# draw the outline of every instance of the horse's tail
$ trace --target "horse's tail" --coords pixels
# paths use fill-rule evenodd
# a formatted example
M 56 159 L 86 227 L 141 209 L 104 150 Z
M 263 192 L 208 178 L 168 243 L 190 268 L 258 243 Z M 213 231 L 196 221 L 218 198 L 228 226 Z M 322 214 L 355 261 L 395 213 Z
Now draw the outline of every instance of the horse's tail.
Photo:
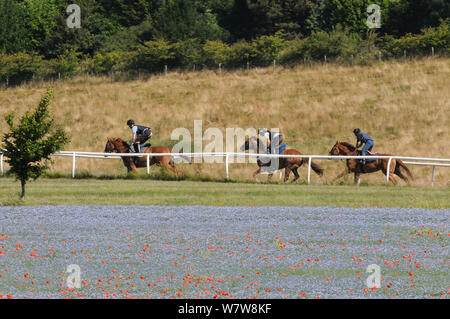
M 404 162 L 400 160 L 396 160 L 395 174 L 396 173 L 400 173 L 398 174 L 401 178 L 402 176 L 402 172 L 401 174 L 400 168 L 403 168 L 411 179 L 412 180 L 414 180 L 414 178 L 412 174 L 409 169 Z
M 320 176 L 323 176 L 324 169 L 319 166 L 319 165 L 312 161 L 311 162 L 311 167 L 316 174 Z M 305 164 L 308 164 L 308 159 L 304 159 Z

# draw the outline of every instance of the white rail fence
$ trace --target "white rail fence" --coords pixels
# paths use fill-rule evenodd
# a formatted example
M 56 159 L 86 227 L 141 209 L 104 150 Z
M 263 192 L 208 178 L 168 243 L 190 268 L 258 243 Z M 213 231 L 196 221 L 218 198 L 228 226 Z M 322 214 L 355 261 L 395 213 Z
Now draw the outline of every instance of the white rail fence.
M 261 154 L 251 153 L 163 153 L 149 153 L 137 154 L 123 153 L 119 154 L 115 153 L 77 152 L 67 151 L 63 151 L 54 154 L 51 156 L 68 157 L 72 157 L 72 177 L 75 177 L 76 169 L 76 158 L 106 159 L 120 159 L 123 157 L 146 157 L 147 163 L 147 174 L 150 174 L 150 158 L 153 156 L 162 156 L 185 157 L 192 158 L 199 157 L 203 158 L 212 157 L 220 157 L 225 158 L 226 179 L 230 176 L 229 171 L 230 159 L 240 157 L 261 157 Z M 307 177 L 307 183 L 311 184 L 311 164 L 312 160 L 337 160 L 360 159 L 388 159 L 386 179 L 386 185 L 389 181 L 390 167 L 393 159 L 400 159 L 406 164 L 411 165 L 428 166 L 432 166 L 431 181 L 431 185 L 434 186 L 435 170 L 436 167 L 450 167 L 450 159 L 434 158 L 409 157 L 399 156 L 342 156 L 320 155 L 292 155 L 266 154 L 262 157 L 271 158 L 308 158 Z M 0 173 L 4 175 L 4 169 L 3 160 L 4 154 L 0 152 Z

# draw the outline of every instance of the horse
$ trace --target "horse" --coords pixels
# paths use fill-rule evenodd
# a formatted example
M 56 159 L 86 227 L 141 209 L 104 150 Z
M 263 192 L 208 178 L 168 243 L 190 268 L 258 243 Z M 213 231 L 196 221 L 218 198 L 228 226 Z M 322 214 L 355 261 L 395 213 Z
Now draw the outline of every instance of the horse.
M 389 159 L 385 158 L 381 159 L 379 158 L 374 161 L 366 163 L 362 169 L 358 159 L 347 159 L 346 161 L 347 169 L 336 177 L 333 182 L 347 174 L 354 172 L 354 180 L 355 184 L 359 184 L 361 174 L 366 174 L 376 172 L 381 170 L 386 176 Z M 414 179 L 408 167 L 399 159 L 392 159 L 389 170 L 389 180 L 395 185 L 397 185 L 397 181 L 393 175 L 396 175 L 409 184 L 409 179 L 401 171 L 402 167 L 412 181 Z M 329 152 L 330 155 L 335 156 L 339 155 L 356 156 L 361 155 L 361 151 L 351 144 L 346 142 L 342 142 L 336 141 L 336 143 Z M 379 154 L 382 156 L 391 156 L 388 154 Z
M 281 157 L 274 160 L 279 160 L 279 166 L 278 166 L 280 170 L 285 169 L 285 173 L 284 182 L 287 182 L 289 180 L 289 176 L 292 170 L 294 177 L 293 183 L 300 177 L 298 172 L 298 168 L 304 164 L 308 165 L 308 158 L 292 157 Z M 267 149 L 260 139 L 255 136 L 246 139 L 245 143 L 241 147 L 241 151 L 246 151 L 251 150 L 259 154 L 267 154 Z M 253 173 L 253 178 L 260 174 L 263 167 L 270 167 L 271 165 L 270 161 L 262 161 L 258 155 L 257 160 L 258 170 Z M 311 167 L 314 171 L 314 172 L 320 176 L 323 176 L 323 170 L 320 166 L 313 162 L 311 162 Z M 282 155 L 305 155 L 294 149 L 287 149 L 282 152 Z M 268 179 L 270 181 L 273 175 L 273 172 L 269 172 Z
M 106 153 L 110 153 L 114 152 L 119 153 L 129 153 L 130 145 L 126 142 L 119 138 L 107 138 L 107 141 L 104 152 Z M 174 163 L 173 156 L 150 156 L 149 164 L 154 165 L 163 166 L 177 175 L 179 175 Z M 137 168 L 147 167 L 147 156 L 143 156 L 139 157 L 122 157 L 123 162 L 128 171 L 137 173 Z M 168 147 L 158 146 L 153 146 L 146 149 L 144 153 L 135 153 L 137 154 L 160 153 L 172 153 L 172 149 Z M 190 158 L 184 156 L 180 156 L 185 159 L 191 164 Z

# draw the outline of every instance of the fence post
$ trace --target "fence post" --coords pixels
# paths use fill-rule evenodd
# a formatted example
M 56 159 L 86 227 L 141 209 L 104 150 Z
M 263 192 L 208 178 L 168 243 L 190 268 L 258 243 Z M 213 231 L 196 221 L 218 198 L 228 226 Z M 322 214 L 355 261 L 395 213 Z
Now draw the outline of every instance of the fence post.
M 219 74 L 221 74 L 221 71 L 222 65 L 223 64 L 219 63 Z
M 168 67 L 169 66 L 165 65 L 165 75 L 169 74 L 168 73 Z
M 432 173 L 431 186 L 434 187 L 434 182 L 435 170 L 435 166 L 432 166 Z
M 434 58 L 435 52 L 434 51 L 434 47 L 432 47 L 432 58 Z
M 386 184 L 390 183 L 389 182 L 390 167 L 392 159 L 392 157 L 390 157 L 388 162 L 386 176 Z
M 150 158 L 149 160 L 150 154 L 147 154 L 146 162 L 147 168 L 147 173 L 149 176 L 150 172 Z
M 276 61 L 274 58 L 273 63 L 273 71 L 275 71 L 276 67 Z
M 0 174 L 3 175 L 4 173 L 3 160 L 3 156 L 4 156 L 2 152 L 0 155 Z
M 225 161 L 226 167 L 226 178 L 229 179 L 229 155 L 227 152 L 226 155 Z
M 325 65 L 327 62 L 327 57 L 328 56 L 324 55 L 324 59 Z
M 311 172 L 311 164 L 312 160 L 311 156 L 309 156 L 308 161 L 308 167 L 307 178 L 307 182 L 308 186 L 310 184 Z
M 73 157 L 72 160 L 72 178 L 76 177 L 75 176 L 75 172 L 76 160 L 76 153 L 74 152 L 72 156 Z

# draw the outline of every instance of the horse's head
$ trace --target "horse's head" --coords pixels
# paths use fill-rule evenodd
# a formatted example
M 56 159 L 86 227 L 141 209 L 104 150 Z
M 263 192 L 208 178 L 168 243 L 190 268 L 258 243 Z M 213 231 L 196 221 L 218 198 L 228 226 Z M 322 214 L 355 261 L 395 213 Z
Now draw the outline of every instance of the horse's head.
M 106 142 L 104 153 L 111 153 L 113 152 L 122 153 L 126 152 L 126 148 L 128 145 L 119 138 L 107 138 L 107 144 Z
M 336 141 L 335 145 L 332 148 L 329 153 L 329 155 L 335 156 L 340 154 L 339 145 L 339 141 Z
M 105 146 L 104 153 L 111 153 L 115 151 L 116 149 L 115 145 L 112 140 L 112 138 L 107 138 L 107 142 Z
M 346 142 L 340 142 L 338 140 L 331 150 L 329 154 L 332 155 L 353 155 L 358 152 L 357 148 L 351 144 Z

